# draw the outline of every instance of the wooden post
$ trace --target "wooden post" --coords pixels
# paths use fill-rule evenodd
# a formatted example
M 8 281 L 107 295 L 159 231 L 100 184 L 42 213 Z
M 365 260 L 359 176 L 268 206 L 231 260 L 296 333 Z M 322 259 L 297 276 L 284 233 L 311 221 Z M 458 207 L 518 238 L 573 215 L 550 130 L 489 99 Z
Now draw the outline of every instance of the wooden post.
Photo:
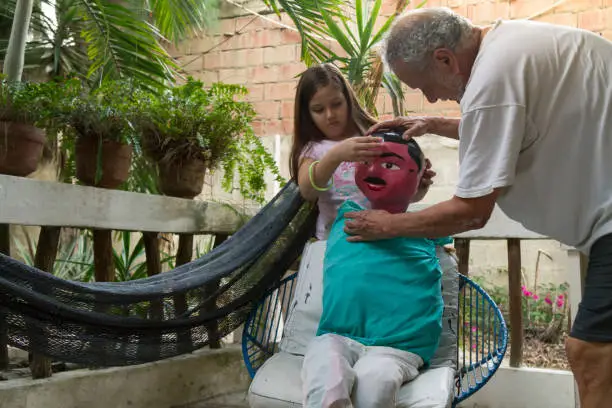
M 455 241 L 455 248 L 457 252 L 457 255 L 459 259 L 458 265 L 458 269 L 459 273 L 465 276 L 469 276 L 469 268 L 470 246 L 470 239 L 461 238 L 457 238 Z
M 160 243 L 157 232 L 143 232 L 143 240 L 145 248 L 147 271 L 147 276 L 153 276 L 161 273 L 161 262 L 159 249 Z M 156 300 L 151 302 L 149 313 L 152 318 L 161 320 L 163 316 L 163 308 L 161 300 Z
M 0 370 L 7 370 L 9 365 L 8 346 L 8 328 L 6 324 L 5 315 L 0 312 Z M 7 224 L 0 224 L 0 253 L 10 256 L 10 226 Z
M 510 349 L 510 367 L 518 367 L 522 364 L 523 348 L 523 318 L 522 314 L 521 269 L 521 254 L 520 239 L 514 238 L 507 239 L 508 257 L 509 296 L 510 310 L 510 336 L 511 340 Z
M 112 237 L 112 230 L 107 230 L 93 229 L 93 236 L 94 257 L 95 273 L 95 280 L 98 282 L 111 282 L 115 280 L 115 272 L 113 256 Z
M 40 232 L 34 262 L 35 267 L 45 272 L 53 273 L 53 267 L 55 262 L 60 239 L 61 227 L 42 226 Z M 50 359 L 36 353 L 31 353 L 30 370 L 33 379 L 47 378 L 52 376 L 52 368 Z M 44 341 L 45 337 L 44 333 L 36 333 L 37 337 L 36 341 Z M 35 341 L 32 337 L 30 341 Z
M 179 242 L 176 257 L 176 261 L 175 266 L 178 267 L 191 261 L 193 253 L 193 234 L 179 234 Z M 186 294 L 178 294 L 173 297 L 174 299 L 175 317 L 184 314 L 187 310 L 187 303 Z M 181 350 L 180 344 L 190 341 L 188 333 L 179 332 L 177 335 L 178 336 L 179 350 Z

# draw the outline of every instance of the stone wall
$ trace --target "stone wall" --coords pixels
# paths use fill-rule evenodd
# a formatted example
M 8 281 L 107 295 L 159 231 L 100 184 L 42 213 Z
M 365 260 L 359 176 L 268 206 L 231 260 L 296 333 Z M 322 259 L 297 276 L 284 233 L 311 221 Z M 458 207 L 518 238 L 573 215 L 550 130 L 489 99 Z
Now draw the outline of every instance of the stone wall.
M 284 14 L 279 20 L 275 14 L 265 14 L 263 18 L 252 15 L 246 9 L 261 12 L 266 10 L 260 1 L 248 0 L 231 0 L 235 4 L 242 4 L 244 9 L 223 1 L 222 19 L 210 30 L 172 50 L 187 73 L 208 83 L 218 81 L 243 84 L 250 90 L 249 97 L 259 115 L 253 125 L 258 135 L 263 137 L 268 147 L 275 153 L 284 175 L 288 175 L 287 163 L 293 124 L 293 101 L 297 75 L 306 67 L 300 61 L 300 36 L 292 28 L 292 21 Z M 488 0 L 428 0 L 427 6 L 448 6 L 479 24 L 491 23 L 498 18 L 511 19 L 530 19 L 592 30 L 612 39 L 612 0 Z M 438 173 L 435 184 L 425 201 L 432 203 L 449 198 L 453 191 L 457 176 L 457 143 L 435 137 L 427 137 L 419 139 Z M 543 250 L 552 260 L 543 255 L 540 261 L 540 281 L 564 282 L 565 254 L 559 244 L 553 241 L 524 242 L 523 249 L 523 263 L 527 280 L 532 283 L 538 253 Z M 504 284 L 508 276 L 504 272 L 507 260 L 505 242 L 473 242 L 471 260 L 473 274 L 487 273 L 494 280 Z M 458 105 L 453 102 L 428 103 L 419 92 L 406 90 L 405 107 L 415 114 L 459 116 Z M 221 194 L 213 177 L 206 192 L 207 197 L 237 200 L 238 195 Z M 387 117 L 392 111 L 389 98 L 382 92 L 378 102 L 379 113 Z M 394 9 L 395 1 L 386 1 L 382 10 L 384 15 L 389 15 Z M 276 191 L 271 188 L 270 197 Z

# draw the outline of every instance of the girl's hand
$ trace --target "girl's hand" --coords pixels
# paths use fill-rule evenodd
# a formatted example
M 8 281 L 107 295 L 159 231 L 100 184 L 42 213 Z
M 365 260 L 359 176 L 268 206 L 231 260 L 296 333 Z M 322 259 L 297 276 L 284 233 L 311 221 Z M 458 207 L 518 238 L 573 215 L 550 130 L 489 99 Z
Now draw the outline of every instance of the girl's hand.
M 366 162 L 381 155 L 382 138 L 369 136 L 350 137 L 337 145 L 328 152 L 336 162 Z

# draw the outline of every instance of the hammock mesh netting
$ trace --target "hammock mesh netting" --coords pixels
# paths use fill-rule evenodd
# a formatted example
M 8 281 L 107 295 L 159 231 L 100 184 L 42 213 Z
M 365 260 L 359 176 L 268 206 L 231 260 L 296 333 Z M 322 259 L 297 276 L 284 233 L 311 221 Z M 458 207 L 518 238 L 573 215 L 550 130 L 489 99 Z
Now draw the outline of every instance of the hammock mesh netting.
M 153 277 L 120 283 L 85 283 L 63 280 L 0 254 L 0 326 L 0 333 L 7 333 L 9 345 L 39 353 L 54 359 L 92 366 L 119 366 L 145 363 L 188 353 L 207 345 L 211 332 L 217 339 L 232 332 L 242 324 L 256 301 L 260 299 L 268 288 L 281 278 L 301 253 L 306 242 L 312 235 L 316 212 L 313 206 L 303 201 L 295 184 L 289 182 L 274 199 L 226 241 L 199 259 Z

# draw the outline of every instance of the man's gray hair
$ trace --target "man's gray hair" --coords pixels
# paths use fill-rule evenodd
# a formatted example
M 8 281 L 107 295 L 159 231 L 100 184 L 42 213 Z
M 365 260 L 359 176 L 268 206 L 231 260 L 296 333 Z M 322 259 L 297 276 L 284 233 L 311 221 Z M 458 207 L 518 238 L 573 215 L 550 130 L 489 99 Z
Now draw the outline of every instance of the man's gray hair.
M 446 48 L 456 52 L 467 45 L 474 38 L 473 31 L 474 25 L 467 19 L 446 7 L 426 8 L 408 11 L 398 17 L 390 29 L 382 45 L 382 56 L 387 66 L 400 59 L 418 69 L 426 69 L 435 50 L 439 48 Z

